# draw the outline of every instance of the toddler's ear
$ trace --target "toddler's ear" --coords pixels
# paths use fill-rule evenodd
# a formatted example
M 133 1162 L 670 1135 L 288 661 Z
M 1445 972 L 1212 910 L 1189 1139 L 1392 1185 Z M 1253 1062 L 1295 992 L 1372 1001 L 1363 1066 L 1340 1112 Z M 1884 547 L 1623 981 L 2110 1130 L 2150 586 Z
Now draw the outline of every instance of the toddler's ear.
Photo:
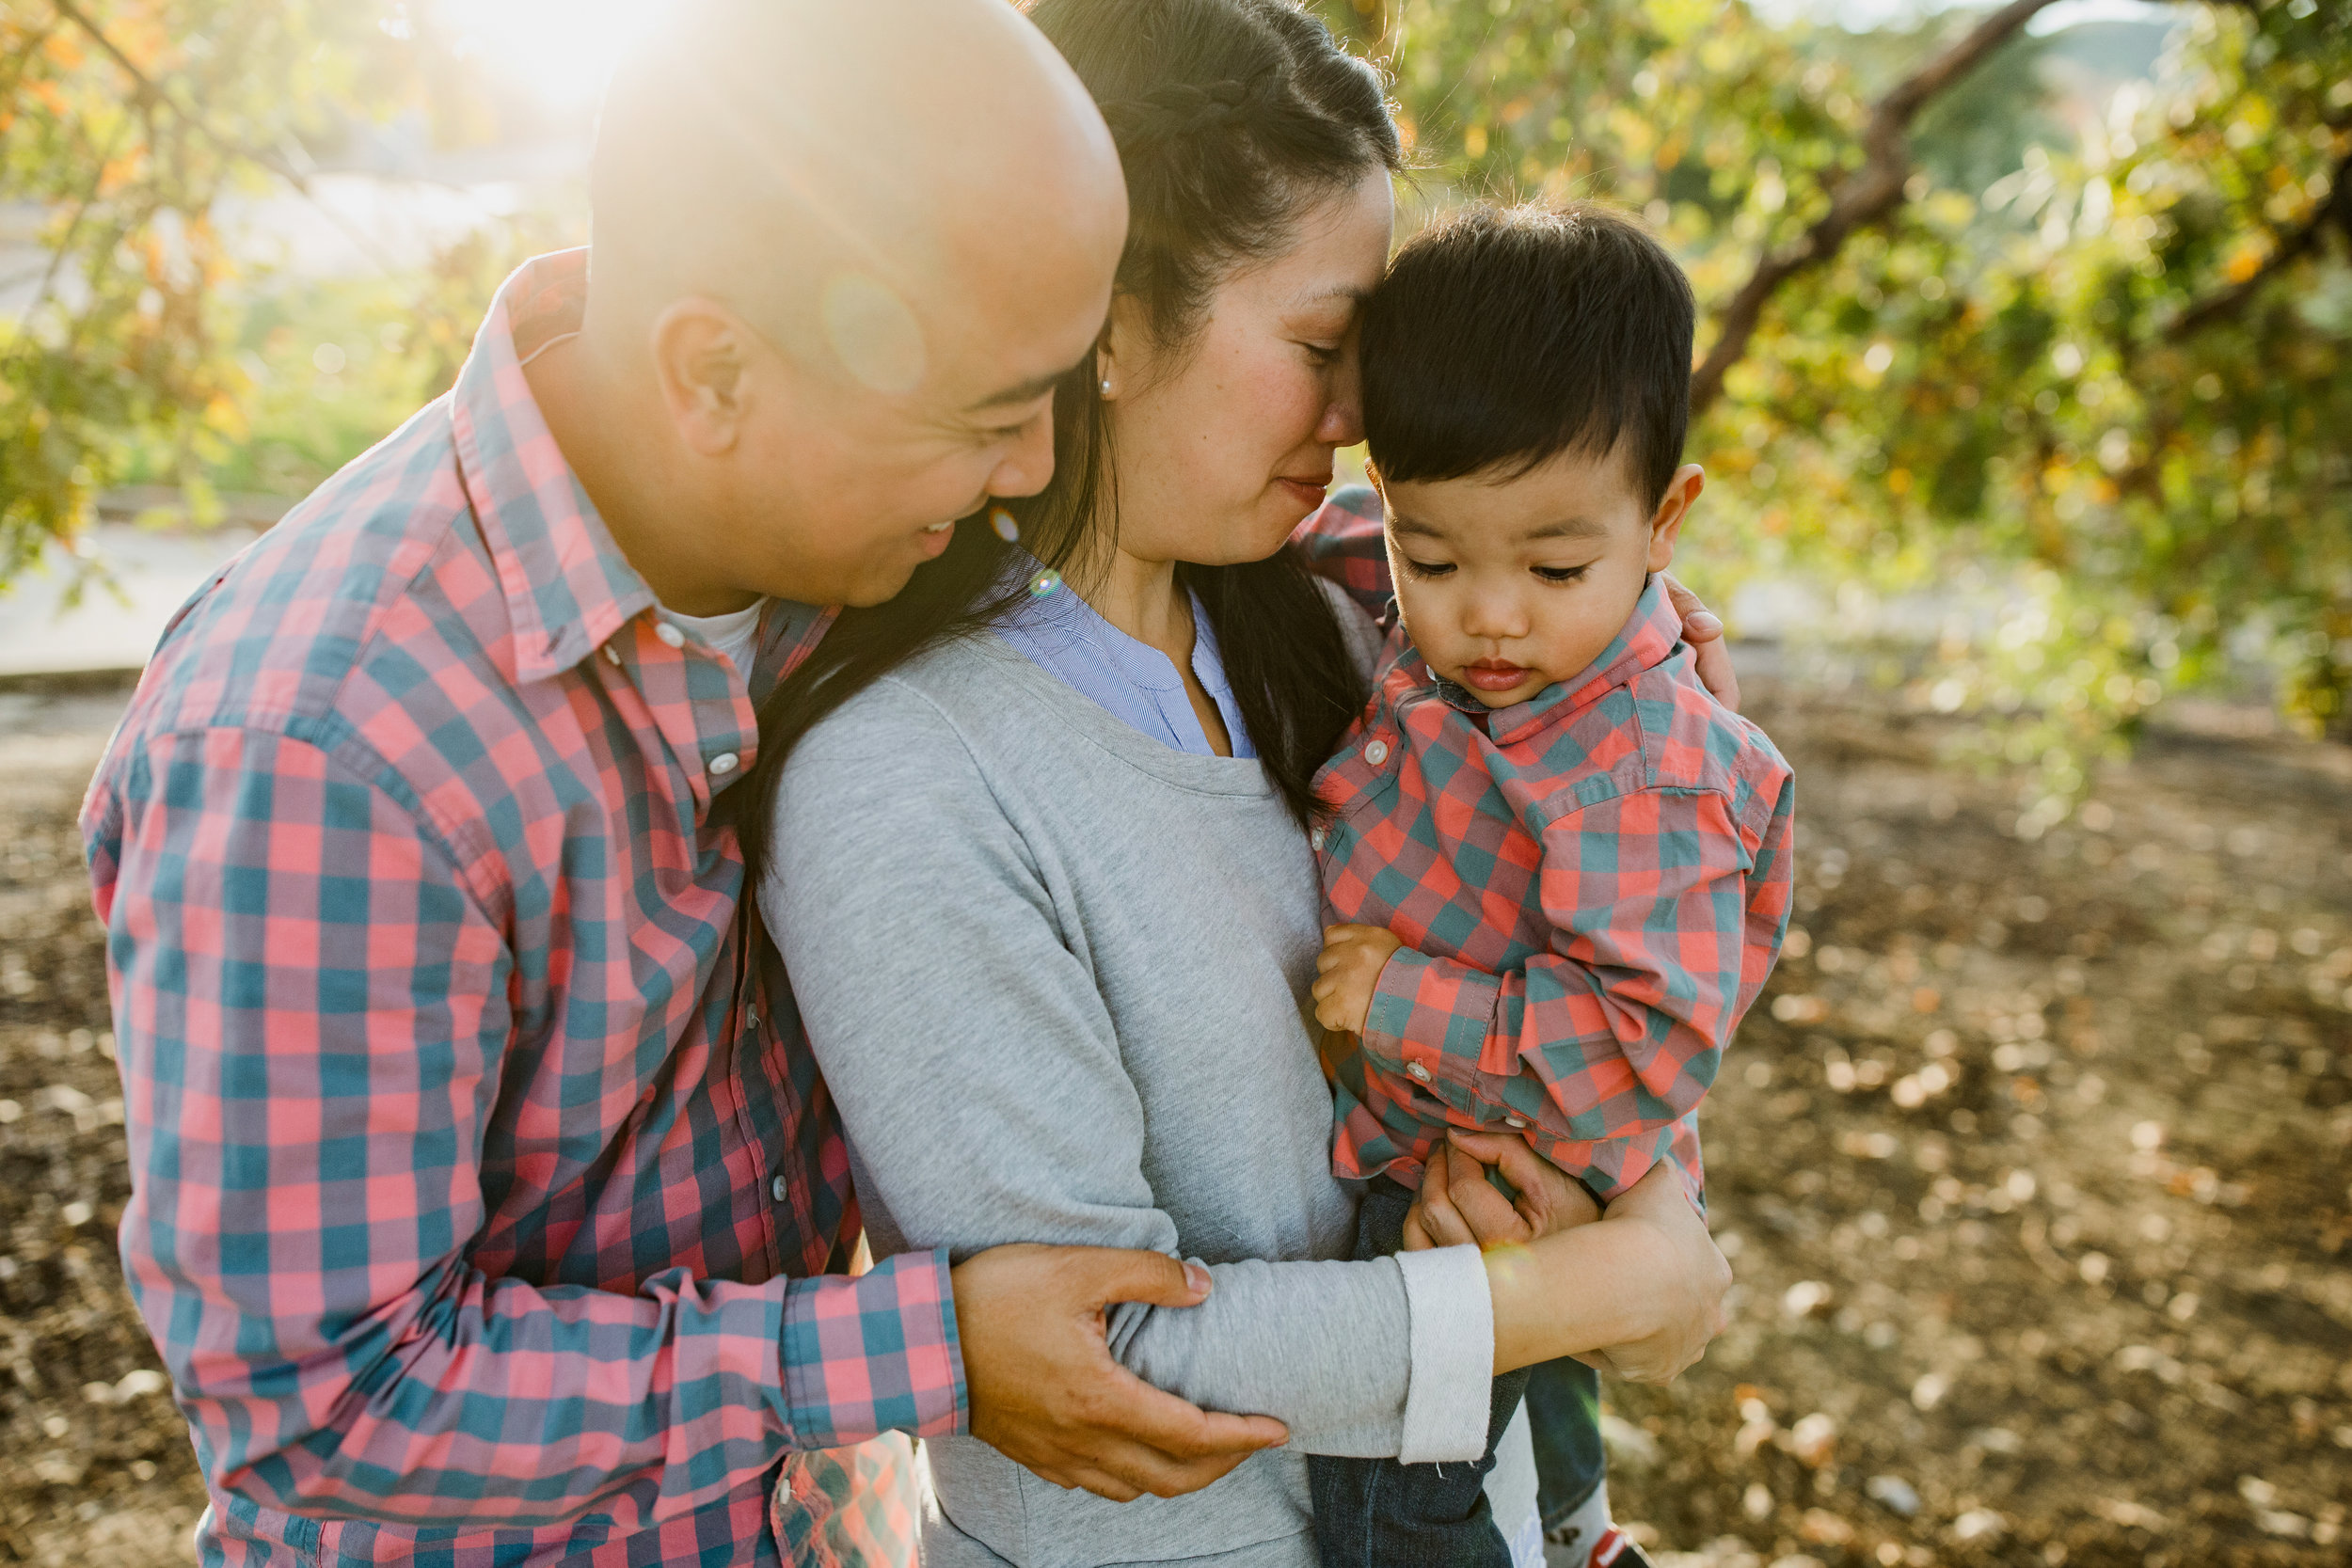
M 1671 566 L 1681 526 L 1690 509 L 1706 486 L 1703 469 L 1696 464 L 1685 464 L 1676 470 L 1650 521 L 1646 568 L 1654 573 Z

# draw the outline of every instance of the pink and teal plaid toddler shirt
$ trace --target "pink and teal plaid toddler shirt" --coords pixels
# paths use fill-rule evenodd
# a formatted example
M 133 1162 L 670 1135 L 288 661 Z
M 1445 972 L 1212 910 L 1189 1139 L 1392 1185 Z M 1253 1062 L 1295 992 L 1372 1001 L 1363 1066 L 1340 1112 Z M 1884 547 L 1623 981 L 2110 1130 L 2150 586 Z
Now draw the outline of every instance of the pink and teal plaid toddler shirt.
M 965 1399 L 945 1255 L 904 1256 L 855 1279 L 838 1274 L 860 1232 L 843 1141 L 787 990 L 746 927 L 742 863 L 721 791 L 747 771 L 758 745 L 753 701 L 811 649 L 831 617 L 801 606 L 771 606 L 749 689 L 723 658 L 668 626 L 577 483 L 538 413 L 518 357 L 579 325 L 584 252 L 530 262 L 504 286 L 453 390 L 338 475 L 194 598 L 165 635 L 91 788 L 83 823 L 110 961 L 135 1191 L 120 1234 L 131 1287 L 169 1368 L 213 1493 L 198 1543 L 208 1563 L 772 1564 L 823 1509 L 768 1509 L 786 1452 L 961 1429 Z M 787 1492 L 820 1503 L 842 1488 L 818 1477 Z
M 1790 769 L 1759 729 L 1719 705 L 1698 680 L 1673 606 L 1653 579 L 1621 633 L 1584 673 L 1496 711 L 1437 679 L 1398 627 L 1391 630 L 1368 708 L 1316 784 L 1335 816 L 1316 835 L 1329 919 L 1382 927 L 1405 941 L 1381 972 L 1359 1046 L 1336 1059 L 1334 1170 L 1355 1178 L 1387 1171 L 1410 1187 L 1447 1127 L 1515 1132 L 1606 1202 L 1668 1158 L 1696 1200 L 1703 1186 L 1694 1113 L 1734 1029 L 1775 960 L 1789 909 L 1794 792 Z M 1311 561 L 1375 611 L 1391 594 L 1377 495 L 1361 489 L 1340 492 L 1295 536 Z

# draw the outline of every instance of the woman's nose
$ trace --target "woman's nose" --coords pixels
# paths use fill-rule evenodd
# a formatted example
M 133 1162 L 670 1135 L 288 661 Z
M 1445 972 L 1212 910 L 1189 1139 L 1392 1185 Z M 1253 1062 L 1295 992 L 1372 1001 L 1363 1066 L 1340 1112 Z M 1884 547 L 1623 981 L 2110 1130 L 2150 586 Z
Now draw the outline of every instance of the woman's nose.
M 1337 448 L 1354 445 L 1363 439 L 1362 420 L 1356 400 L 1351 398 L 1336 399 L 1327 405 L 1314 433 L 1317 443 Z
M 1337 447 L 1354 445 L 1363 440 L 1360 388 L 1359 358 L 1352 337 L 1331 372 L 1329 398 L 1314 434 L 1320 443 Z

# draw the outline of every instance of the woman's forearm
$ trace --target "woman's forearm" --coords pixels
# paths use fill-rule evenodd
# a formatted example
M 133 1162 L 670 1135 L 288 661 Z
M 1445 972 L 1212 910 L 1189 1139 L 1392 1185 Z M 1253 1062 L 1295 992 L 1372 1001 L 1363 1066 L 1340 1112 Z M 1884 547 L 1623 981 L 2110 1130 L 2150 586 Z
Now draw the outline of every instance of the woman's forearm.
M 1494 1314 L 1494 1372 L 1499 1373 L 1641 1338 L 1654 1331 L 1657 1318 L 1659 1248 L 1643 1228 L 1629 1224 L 1594 1223 L 1545 1237 L 1532 1243 L 1496 1248 L 1484 1254 Z
M 1617 1373 L 1636 1381 L 1663 1383 L 1694 1362 L 1724 1323 L 1724 1304 L 1731 1281 L 1730 1269 L 1667 1165 L 1661 1164 L 1616 1199 L 1601 1220 L 1484 1255 L 1494 1310 L 1494 1368 L 1498 1372 L 1558 1357 L 1606 1349 Z

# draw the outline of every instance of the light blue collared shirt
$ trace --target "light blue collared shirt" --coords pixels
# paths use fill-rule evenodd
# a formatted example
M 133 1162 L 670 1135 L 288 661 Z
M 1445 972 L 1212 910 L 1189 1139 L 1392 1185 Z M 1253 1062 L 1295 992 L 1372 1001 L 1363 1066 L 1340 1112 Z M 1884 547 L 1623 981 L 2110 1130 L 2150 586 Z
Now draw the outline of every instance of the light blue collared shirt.
M 995 627 L 999 636 L 1040 666 L 1141 733 L 1179 751 L 1199 755 L 1216 755 L 1174 664 L 1165 654 L 1115 627 L 1066 584 L 1057 584 L 1050 594 L 1028 596 Z M 1215 633 L 1196 594 L 1191 597 L 1196 635 L 1191 672 L 1218 709 L 1236 758 L 1256 757 L 1223 667 Z M 1025 578 L 1035 576 L 1040 565 L 1025 552 L 1016 552 Z

